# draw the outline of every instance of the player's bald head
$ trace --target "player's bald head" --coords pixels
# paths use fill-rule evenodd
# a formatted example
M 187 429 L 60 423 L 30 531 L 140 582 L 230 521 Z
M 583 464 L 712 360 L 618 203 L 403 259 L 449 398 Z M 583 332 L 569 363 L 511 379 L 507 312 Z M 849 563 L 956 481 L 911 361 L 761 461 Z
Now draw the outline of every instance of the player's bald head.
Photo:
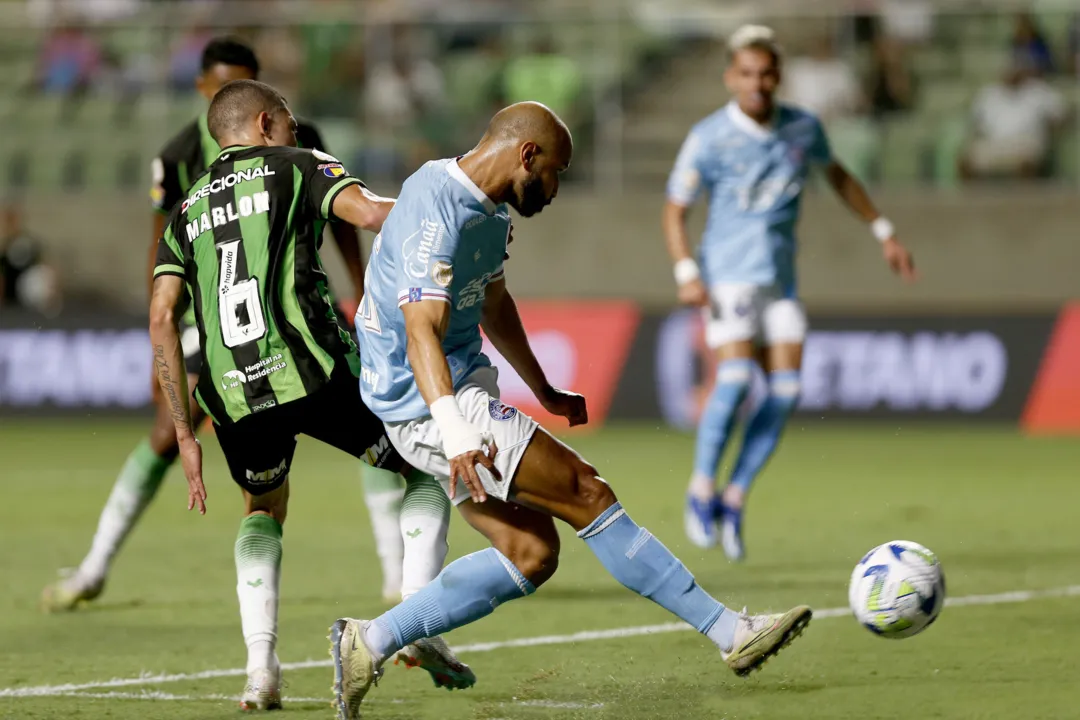
M 565 123 L 549 107 L 537 102 L 527 101 L 511 105 L 496 113 L 489 123 L 484 140 L 521 146 L 525 142 L 532 142 L 543 152 L 558 156 L 563 160 L 563 164 L 569 164 L 573 148 L 571 135 Z
M 227 140 L 248 134 L 263 114 L 272 120 L 284 112 L 288 115 L 288 107 L 285 98 L 275 89 L 269 85 L 255 80 L 238 80 L 227 84 L 214 96 L 208 111 L 207 120 L 208 129 L 213 138 L 223 147 L 230 144 Z
M 525 217 L 538 213 L 556 197 L 559 185 L 559 176 L 569 166 L 573 150 L 572 137 L 565 123 L 549 108 L 537 102 L 521 102 L 503 109 L 493 117 L 478 147 L 498 157 L 503 179 L 510 187 L 508 202 Z

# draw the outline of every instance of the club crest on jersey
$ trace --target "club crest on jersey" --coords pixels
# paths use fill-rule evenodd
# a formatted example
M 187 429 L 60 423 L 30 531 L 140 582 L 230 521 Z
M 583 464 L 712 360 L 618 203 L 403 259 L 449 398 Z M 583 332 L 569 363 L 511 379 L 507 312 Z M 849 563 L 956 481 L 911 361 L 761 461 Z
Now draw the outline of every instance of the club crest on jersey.
M 449 263 L 442 261 L 436 261 L 432 267 L 431 276 L 433 281 L 441 287 L 446 288 L 451 285 L 453 278 L 453 271 L 452 267 Z
M 494 420 L 501 421 L 507 421 L 515 417 L 518 411 L 513 407 L 503 403 L 495 398 L 489 401 L 489 413 Z
M 328 164 L 321 164 L 317 166 L 317 169 L 321 170 L 325 176 L 332 178 L 342 177 L 348 174 L 341 164 L 335 163 L 330 163 Z

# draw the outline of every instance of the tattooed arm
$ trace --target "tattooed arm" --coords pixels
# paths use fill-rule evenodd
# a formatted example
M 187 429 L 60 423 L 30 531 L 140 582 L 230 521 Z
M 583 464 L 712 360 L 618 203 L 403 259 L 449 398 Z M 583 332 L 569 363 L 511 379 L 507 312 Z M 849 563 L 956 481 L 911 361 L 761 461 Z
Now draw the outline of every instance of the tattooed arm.
M 176 309 L 183 292 L 183 279 L 175 275 L 163 274 L 155 278 L 150 310 L 150 336 L 153 349 L 155 372 L 174 424 L 180 450 L 180 456 L 189 487 L 188 510 L 198 504 L 201 513 L 205 513 L 205 502 L 206 494 L 201 475 L 201 450 L 192 427 L 187 380 L 181 346 Z

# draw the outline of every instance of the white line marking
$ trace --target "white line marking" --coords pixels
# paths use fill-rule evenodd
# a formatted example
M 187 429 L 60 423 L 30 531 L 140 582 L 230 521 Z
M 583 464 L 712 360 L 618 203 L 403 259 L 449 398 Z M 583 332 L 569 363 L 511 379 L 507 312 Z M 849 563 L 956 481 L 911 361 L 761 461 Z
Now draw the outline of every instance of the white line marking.
M 137 677 L 115 679 L 77 684 L 49 685 L 0 689 L 0 697 L 37 697 L 71 695 L 84 690 L 140 686 L 228 677 L 245 676 L 247 672 L 242 668 L 208 670 L 192 673 L 160 674 L 145 673 Z M 607 630 L 587 631 L 564 635 L 540 636 L 458 646 L 455 651 L 459 653 L 481 653 L 500 649 L 569 644 L 693 630 L 689 625 L 680 622 L 653 625 L 617 628 Z M 1080 596 L 1080 584 L 1050 589 L 964 596 L 947 599 L 945 605 L 951 607 L 1023 603 L 1043 599 Z M 331 660 L 306 660 L 281 664 L 282 670 L 296 670 L 331 667 Z M 849 616 L 850 611 L 846 606 L 814 610 L 814 618 L 821 619 Z

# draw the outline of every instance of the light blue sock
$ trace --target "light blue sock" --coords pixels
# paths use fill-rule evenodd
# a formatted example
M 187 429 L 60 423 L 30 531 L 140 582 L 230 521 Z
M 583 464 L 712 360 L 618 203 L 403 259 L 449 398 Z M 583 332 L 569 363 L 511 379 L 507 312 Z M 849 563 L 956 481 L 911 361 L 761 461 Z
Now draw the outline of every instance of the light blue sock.
M 787 420 L 797 403 L 800 390 L 799 371 L 788 370 L 772 372 L 769 379 L 769 393 L 747 424 L 743 443 L 731 477 L 731 482 L 747 493 L 756 477 L 764 467 L 776 448 Z
M 578 533 L 612 576 L 626 587 L 657 603 L 707 636 L 725 651 L 731 650 L 737 616 L 698 586 L 692 574 L 666 547 L 647 530 L 638 526 L 626 513 L 617 501 L 588 526 Z
M 507 558 L 492 547 L 460 558 L 451 563 L 429 584 L 370 624 L 366 636 L 367 644 L 380 662 L 414 641 L 442 634 L 489 615 L 499 604 L 534 593 L 536 589 Z
M 698 425 L 694 466 L 695 474 L 702 477 L 714 478 L 733 426 L 738 408 L 746 396 L 751 384 L 753 361 L 749 359 L 726 360 L 718 366 L 716 382 Z

